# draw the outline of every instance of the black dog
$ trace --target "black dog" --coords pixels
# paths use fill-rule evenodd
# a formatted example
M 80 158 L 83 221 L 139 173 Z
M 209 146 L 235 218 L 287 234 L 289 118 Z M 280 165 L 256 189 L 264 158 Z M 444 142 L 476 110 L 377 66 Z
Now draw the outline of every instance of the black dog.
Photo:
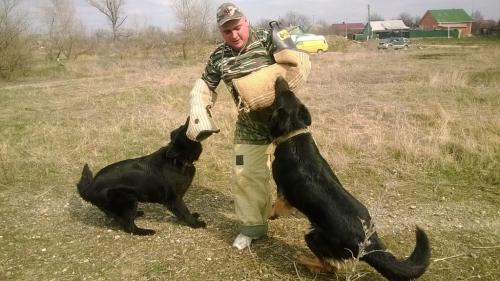
M 275 84 L 276 93 L 271 120 L 271 133 L 276 139 L 275 159 L 272 165 L 272 171 L 278 190 L 278 201 L 275 205 L 274 216 L 278 216 L 282 212 L 279 208 L 289 204 L 305 214 L 311 223 L 311 230 L 305 237 L 307 245 L 315 255 L 316 259 L 308 259 L 303 257 L 298 261 L 316 271 L 336 271 L 329 262 L 358 257 L 369 264 L 389 280 L 398 281 L 412 280 L 422 275 L 429 264 L 430 254 L 430 248 L 428 239 L 424 231 L 417 227 L 416 232 L 416 245 L 414 251 L 408 259 L 402 261 L 395 258 L 391 253 L 387 252 L 372 227 L 370 216 L 365 206 L 344 189 L 339 180 L 319 152 L 311 135 L 306 129 L 311 123 L 311 116 L 307 109 L 289 89 L 287 82 L 279 77 Z
M 183 200 L 183 196 L 192 182 L 195 172 L 194 161 L 198 160 L 202 150 L 201 143 L 189 140 L 186 136 L 186 132 L 189 120 L 184 125 L 171 132 L 171 140 L 168 145 L 149 155 L 138 158 L 124 160 L 110 165 L 101 169 L 94 178 L 87 164 L 84 166 L 81 178 L 77 186 L 79 194 L 83 199 L 92 203 L 123 226 L 126 232 L 138 235 L 152 235 L 156 231 L 149 229 L 144 229 L 137 227 L 134 221 L 137 216 L 143 215 L 143 211 L 137 211 L 138 202 L 160 203 L 164 205 L 179 218 L 194 228 L 205 227 L 206 223 L 198 219 L 199 215 L 195 213 L 190 213 Z

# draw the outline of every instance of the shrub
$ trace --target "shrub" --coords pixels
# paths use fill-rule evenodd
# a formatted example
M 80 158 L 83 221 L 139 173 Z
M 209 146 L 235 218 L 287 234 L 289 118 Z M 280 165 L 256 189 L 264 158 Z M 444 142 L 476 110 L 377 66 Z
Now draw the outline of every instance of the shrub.
M 19 1 L 13 0 L 1 0 L 0 5 L 0 78 L 11 79 L 16 75 L 25 72 L 29 66 L 30 53 L 28 41 L 25 34 L 28 24 L 25 20 L 26 17 L 17 12 L 17 8 Z

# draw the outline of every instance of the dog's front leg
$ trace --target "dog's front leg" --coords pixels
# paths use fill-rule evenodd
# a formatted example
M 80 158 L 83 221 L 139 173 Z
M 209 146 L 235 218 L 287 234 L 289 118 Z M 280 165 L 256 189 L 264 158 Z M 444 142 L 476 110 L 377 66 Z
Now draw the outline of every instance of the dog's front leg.
M 187 223 L 190 227 L 195 228 L 206 227 L 206 223 L 198 218 L 199 214 L 190 212 L 185 204 L 182 199 L 183 198 L 176 197 L 175 199 L 170 201 L 165 204 L 168 209 L 177 217 L 181 220 Z
M 278 190 L 278 195 L 275 202 L 273 204 L 272 211 L 270 217 L 268 218 L 272 220 L 281 216 L 285 216 L 290 214 L 293 208 L 286 199 L 285 199 L 283 194 L 279 191 Z

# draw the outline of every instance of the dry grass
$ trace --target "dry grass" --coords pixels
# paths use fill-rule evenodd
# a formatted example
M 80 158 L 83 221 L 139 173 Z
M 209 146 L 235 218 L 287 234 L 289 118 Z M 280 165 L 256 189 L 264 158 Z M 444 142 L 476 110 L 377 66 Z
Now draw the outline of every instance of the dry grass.
M 85 161 L 95 170 L 115 161 L 148 153 L 167 143 L 170 131 L 186 119 L 188 93 L 193 82 L 201 73 L 203 63 L 180 63 L 162 57 L 123 57 L 103 59 L 88 55 L 64 66 L 64 79 L 51 74 L 24 82 L 0 84 L 0 209 L 2 227 L 0 231 L 0 280 L 350 280 L 383 280 L 380 276 L 363 263 L 354 265 L 356 270 L 337 276 L 313 274 L 293 263 L 293 256 L 298 252 L 308 252 L 302 237 L 309 224 L 301 215 L 271 221 L 269 237 L 256 242 L 250 251 L 237 252 L 229 246 L 237 231 L 231 196 L 231 144 L 235 111 L 232 100 L 222 86 L 214 115 L 222 131 L 204 142 L 204 152 L 197 165 L 198 173 L 185 198 L 192 211 L 200 211 L 209 228 L 193 230 L 181 224 L 165 209 L 156 205 L 142 205 L 147 215 L 137 221 L 139 225 L 159 230 L 154 237 L 133 237 L 121 231 L 99 211 L 79 198 L 74 185 Z M 388 52 L 379 52 L 371 48 L 345 46 L 345 52 L 314 55 L 311 79 L 300 95 L 314 117 L 312 131 L 322 153 L 348 189 L 364 203 L 376 218 L 376 229 L 389 248 L 399 257 L 408 256 L 414 245 L 414 225 L 418 224 L 427 231 L 432 244 L 434 261 L 422 280 L 496 280 L 499 275 L 500 183 L 500 77 L 500 50 L 498 45 L 477 48 L 443 48 Z

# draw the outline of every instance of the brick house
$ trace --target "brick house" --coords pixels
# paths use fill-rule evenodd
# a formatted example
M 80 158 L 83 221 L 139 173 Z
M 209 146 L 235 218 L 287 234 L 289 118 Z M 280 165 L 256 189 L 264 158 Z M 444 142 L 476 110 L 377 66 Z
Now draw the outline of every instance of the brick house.
M 344 36 L 345 38 L 346 34 L 350 39 L 354 33 L 355 34 L 359 33 L 363 31 L 365 25 L 362 23 L 348 23 L 342 22 L 344 23 L 332 24 L 331 27 L 332 33 L 339 36 Z
M 428 10 L 421 19 L 419 23 L 420 28 L 425 31 L 440 30 L 459 30 L 459 37 L 466 37 L 471 36 L 472 29 L 472 25 L 473 19 L 462 9 L 445 9 L 441 10 Z

